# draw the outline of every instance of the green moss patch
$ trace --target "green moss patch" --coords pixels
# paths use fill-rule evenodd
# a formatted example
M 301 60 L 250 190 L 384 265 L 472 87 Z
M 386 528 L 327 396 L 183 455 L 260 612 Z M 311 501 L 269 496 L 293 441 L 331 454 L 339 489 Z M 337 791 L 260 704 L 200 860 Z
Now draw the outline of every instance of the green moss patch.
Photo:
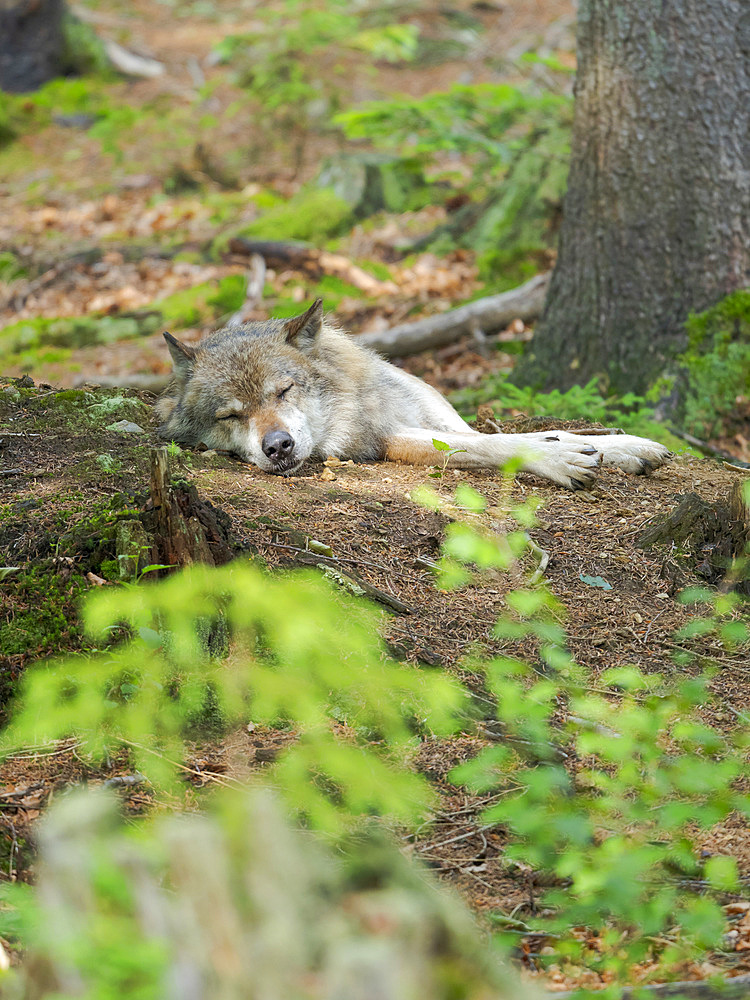
M 736 291 L 710 309 L 690 316 L 687 322 L 688 348 L 677 360 L 682 369 L 676 380 L 679 399 L 676 420 L 689 432 L 703 439 L 731 435 L 739 431 L 746 432 L 750 416 L 750 289 Z
M 78 575 L 50 572 L 51 567 L 40 565 L 23 571 L 20 575 L 2 584 L 4 602 L 10 613 L 8 620 L 0 625 L 0 656 L 21 656 L 32 659 L 80 646 L 81 630 L 77 615 L 78 602 L 87 588 L 85 580 Z
M 227 251 L 230 240 L 240 236 L 252 239 L 282 240 L 298 240 L 320 245 L 329 237 L 339 233 L 351 220 L 351 209 L 345 200 L 326 188 L 308 188 L 301 191 L 287 202 L 271 206 L 256 220 L 225 231 L 214 240 L 211 248 L 214 256 L 218 256 Z

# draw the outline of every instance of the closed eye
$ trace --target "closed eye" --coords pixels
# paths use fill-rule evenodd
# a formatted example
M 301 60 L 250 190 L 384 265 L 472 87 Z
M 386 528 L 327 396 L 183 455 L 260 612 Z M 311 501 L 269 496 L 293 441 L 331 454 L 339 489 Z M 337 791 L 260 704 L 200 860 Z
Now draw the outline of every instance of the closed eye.
M 277 392 L 277 398 L 282 399 L 294 385 L 292 381 L 291 383 L 281 390 Z
M 227 414 L 216 414 L 216 421 L 223 421 L 236 420 L 241 418 L 241 414 L 235 413 L 231 413 Z

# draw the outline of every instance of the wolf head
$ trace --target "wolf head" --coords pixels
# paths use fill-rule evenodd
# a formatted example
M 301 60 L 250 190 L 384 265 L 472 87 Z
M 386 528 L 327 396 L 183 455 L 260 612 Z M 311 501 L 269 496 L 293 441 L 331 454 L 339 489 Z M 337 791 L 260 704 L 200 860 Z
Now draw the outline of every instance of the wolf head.
M 268 472 L 290 475 L 313 453 L 317 426 L 323 418 L 313 390 L 315 377 L 312 365 L 322 327 L 322 300 L 318 298 L 308 311 L 298 317 L 224 328 L 203 339 L 193 348 L 164 333 L 174 365 L 174 380 L 156 405 L 161 420 L 160 435 L 188 446 L 201 445 L 230 452 Z

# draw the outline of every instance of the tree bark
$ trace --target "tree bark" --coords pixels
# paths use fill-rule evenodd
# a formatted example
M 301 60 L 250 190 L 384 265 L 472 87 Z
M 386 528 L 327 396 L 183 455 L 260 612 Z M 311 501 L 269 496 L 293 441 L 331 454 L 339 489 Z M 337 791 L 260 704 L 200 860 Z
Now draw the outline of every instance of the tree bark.
M 36 89 L 60 74 L 64 45 L 62 20 L 64 0 L 0 0 L 0 90 L 12 92 L 24 92 Z
M 558 258 L 547 303 L 529 353 L 518 366 L 512 381 L 565 388 L 603 373 L 616 390 L 643 391 L 685 342 L 683 324 L 690 312 L 706 309 L 734 290 L 750 285 L 750 16 L 746 0 L 580 0 L 578 15 L 578 69 L 571 167 Z

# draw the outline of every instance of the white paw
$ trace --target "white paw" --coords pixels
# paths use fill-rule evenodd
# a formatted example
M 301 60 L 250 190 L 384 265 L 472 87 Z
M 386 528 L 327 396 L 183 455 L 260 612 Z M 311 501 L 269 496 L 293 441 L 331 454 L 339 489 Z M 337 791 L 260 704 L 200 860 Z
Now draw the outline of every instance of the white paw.
M 566 435 L 563 440 L 558 432 L 550 431 L 534 435 L 534 441 L 529 441 L 530 457 L 524 461 L 524 469 L 573 490 L 590 488 L 595 481 L 598 468 L 602 460 L 601 454 L 591 442 L 578 438 L 574 435 Z
M 596 436 L 591 440 L 601 453 L 604 466 L 616 467 L 633 474 L 646 474 L 668 462 L 673 454 L 664 446 L 651 440 L 629 435 Z

